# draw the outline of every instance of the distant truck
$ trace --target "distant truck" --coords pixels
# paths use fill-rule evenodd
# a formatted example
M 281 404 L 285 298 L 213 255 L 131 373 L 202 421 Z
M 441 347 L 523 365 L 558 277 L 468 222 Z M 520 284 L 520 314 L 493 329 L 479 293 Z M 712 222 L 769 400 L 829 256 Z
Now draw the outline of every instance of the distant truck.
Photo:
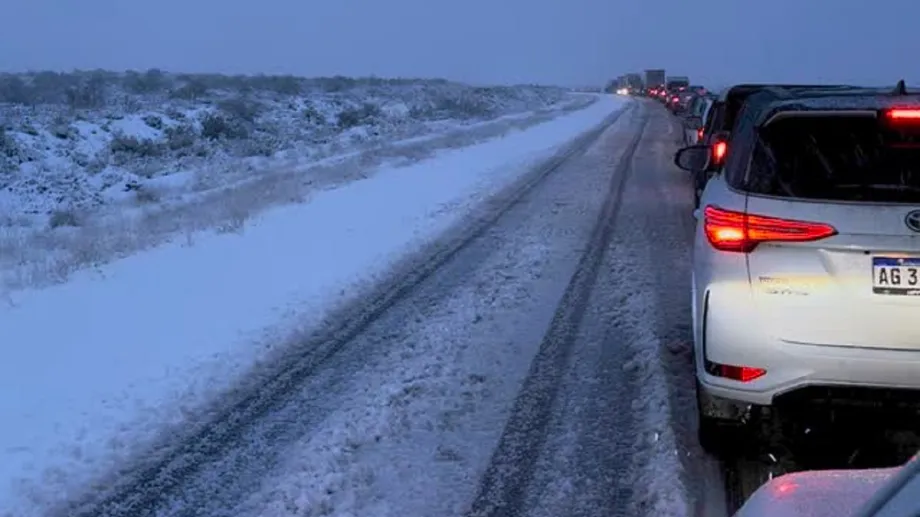
M 666 77 L 664 69 L 647 69 L 645 72 L 645 87 L 649 89 L 656 88 L 663 88 L 666 84 Z
M 633 94 L 640 92 L 644 88 L 644 84 L 641 75 L 637 73 L 630 73 L 625 75 L 625 87 L 629 89 L 630 93 Z
M 666 89 L 670 91 L 688 88 L 690 86 L 690 82 L 689 77 L 683 76 L 672 76 L 667 78 Z

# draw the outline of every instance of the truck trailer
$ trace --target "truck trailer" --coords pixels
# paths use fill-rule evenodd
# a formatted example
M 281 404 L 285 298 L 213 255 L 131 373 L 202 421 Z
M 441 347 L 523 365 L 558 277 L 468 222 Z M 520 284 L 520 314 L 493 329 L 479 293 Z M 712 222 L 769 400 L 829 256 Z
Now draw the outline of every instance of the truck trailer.
M 645 88 L 650 89 L 657 89 L 664 88 L 666 84 L 666 75 L 664 69 L 647 69 L 645 72 Z

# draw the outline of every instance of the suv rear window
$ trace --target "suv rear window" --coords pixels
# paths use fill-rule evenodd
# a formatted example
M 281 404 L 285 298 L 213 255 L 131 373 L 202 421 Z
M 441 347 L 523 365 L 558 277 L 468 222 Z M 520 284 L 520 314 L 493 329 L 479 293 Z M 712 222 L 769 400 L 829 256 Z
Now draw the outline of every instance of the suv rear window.
M 920 203 L 920 147 L 916 137 L 884 130 L 876 118 L 862 116 L 836 116 L 832 117 L 794 117 L 779 121 L 759 130 L 744 187 L 752 193 L 798 199 L 862 202 Z

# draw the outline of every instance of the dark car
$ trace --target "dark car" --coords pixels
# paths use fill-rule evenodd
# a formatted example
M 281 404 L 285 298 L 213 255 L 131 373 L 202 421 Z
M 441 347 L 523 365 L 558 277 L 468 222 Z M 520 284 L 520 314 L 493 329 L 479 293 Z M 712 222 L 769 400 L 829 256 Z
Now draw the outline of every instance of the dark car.
M 699 206 L 699 198 L 707 181 L 711 175 L 721 169 L 730 143 L 732 131 L 738 116 L 746 100 L 752 95 L 766 89 L 777 89 L 791 92 L 819 91 L 823 90 L 838 91 L 869 90 L 865 88 L 848 85 L 814 85 L 792 84 L 742 84 L 730 87 L 722 91 L 711 108 L 707 118 L 704 122 L 703 133 L 698 143 L 709 146 L 711 150 L 711 155 L 708 166 L 699 169 L 694 171 L 695 208 Z
M 705 122 L 717 97 L 716 95 L 705 93 L 694 95 L 687 107 L 681 114 L 685 130 L 684 133 L 684 141 L 686 145 L 694 145 L 702 142 Z

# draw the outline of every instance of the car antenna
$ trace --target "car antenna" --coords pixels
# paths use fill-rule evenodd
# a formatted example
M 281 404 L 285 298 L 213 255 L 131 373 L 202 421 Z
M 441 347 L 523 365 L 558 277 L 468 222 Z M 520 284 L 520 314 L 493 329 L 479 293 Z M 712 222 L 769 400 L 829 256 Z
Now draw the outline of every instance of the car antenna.
M 905 81 L 902 79 L 898 81 L 898 82 L 893 92 L 892 91 L 893 95 L 904 96 L 908 94 Z

